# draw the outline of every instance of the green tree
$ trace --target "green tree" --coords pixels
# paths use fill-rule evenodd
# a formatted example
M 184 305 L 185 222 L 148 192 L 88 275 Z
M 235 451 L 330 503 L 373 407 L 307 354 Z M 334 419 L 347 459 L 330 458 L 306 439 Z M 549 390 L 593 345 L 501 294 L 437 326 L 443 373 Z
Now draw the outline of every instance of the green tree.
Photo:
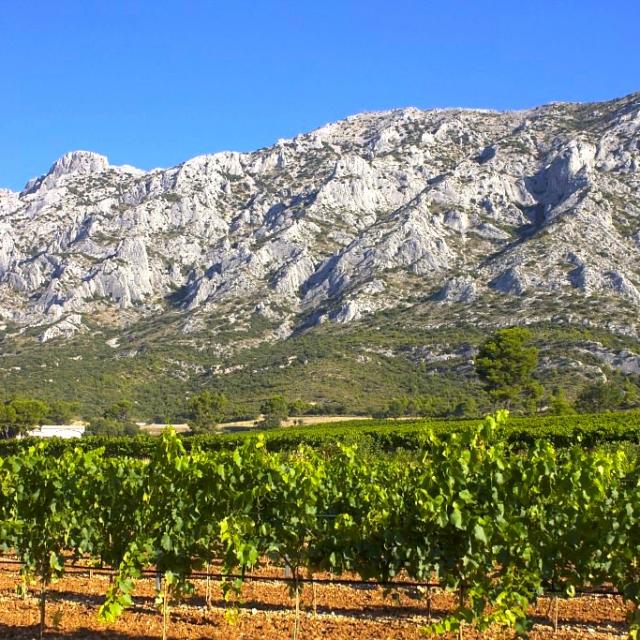
M 405 396 L 400 398 L 394 398 L 388 403 L 386 412 L 386 416 L 394 418 L 402 416 L 407 415 L 408 411 L 409 401 Z
M 472 395 L 457 404 L 454 410 L 453 415 L 460 418 L 477 418 L 480 414 L 480 412 L 477 400 Z
M 581 391 L 577 399 L 577 407 L 581 412 L 594 413 L 613 410 L 621 407 L 624 403 L 625 395 L 621 387 L 613 381 L 607 382 L 599 382 L 588 385 Z
M 229 402 L 225 395 L 221 393 L 215 394 L 207 390 L 197 394 L 190 399 L 188 411 L 188 419 L 191 430 L 195 433 L 201 433 L 213 430 L 229 411 Z
M 0 408 L 0 429 L 5 438 L 23 435 L 31 429 L 43 423 L 44 418 L 49 408 L 43 401 L 25 398 L 15 398 Z
M 282 396 L 275 396 L 262 403 L 260 410 L 263 415 L 263 418 L 261 424 L 264 428 L 275 428 L 281 426 L 282 421 L 288 417 L 289 413 L 289 405 Z
M 46 424 L 67 424 L 73 420 L 78 410 L 78 403 L 74 402 L 69 402 L 61 400 L 54 400 L 48 403 L 48 409 L 44 419 Z
M 306 414 L 313 405 L 310 404 L 299 399 L 289 403 L 288 414 L 292 416 L 300 416 Z
M 125 421 L 121 421 L 107 417 L 101 416 L 92 419 L 87 427 L 85 431 L 85 435 L 116 436 L 132 436 L 139 433 L 139 427 L 133 422 L 129 420 Z
M 3 438 L 9 438 L 15 435 L 14 431 L 16 419 L 16 413 L 10 403 L 0 404 L 0 429 Z
M 139 427 L 133 420 L 131 416 L 131 403 L 125 399 L 112 405 L 105 410 L 101 416 L 93 418 L 90 422 L 85 432 L 86 435 L 116 436 L 131 435 L 136 435 L 139 431 Z
M 126 422 L 131 420 L 131 412 L 132 406 L 130 401 L 126 400 L 122 400 L 112 405 L 105 410 L 103 414 L 104 418 L 112 419 L 121 422 Z
M 549 401 L 549 413 L 552 415 L 571 415 L 576 413 L 575 409 L 566 397 L 564 390 L 560 388 L 557 388 Z
M 499 330 L 481 346 L 475 365 L 477 374 L 485 384 L 490 395 L 496 403 L 504 404 L 509 408 L 518 403 L 528 410 L 535 410 L 536 403 L 542 392 L 542 386 L 531 377 L 538 363 L 538 349 L 530 343 L 533 335 L 527 328 L 513 327 Z

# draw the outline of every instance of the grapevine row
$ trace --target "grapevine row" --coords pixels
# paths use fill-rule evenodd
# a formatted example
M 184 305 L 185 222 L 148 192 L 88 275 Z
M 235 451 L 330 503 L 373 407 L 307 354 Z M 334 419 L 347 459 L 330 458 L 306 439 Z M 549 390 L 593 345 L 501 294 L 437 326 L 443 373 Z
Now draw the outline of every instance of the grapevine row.
M 25 585 L 37 578 L 41 588 L 41 618 L 44 625 L 47 585 L 64 574 L 65 564 L 86 556 L 117 570 L 99 614 L 106 621 L 114 620 L 131 604 L 137 578 L 151 566 L 163 576 L 158 598 L 167 631 L 169 603 L 191 590 L 190 575 L 213 563 L 221 563 L 224 575 L 237 576 L 225 582 L 225 596 L 232 601 L 244 575 L 266 559 L 290 568 L 296 602 L 306 572 L 358 573 L 363 579 L 388 582 L 400 574 L 418 582 L 434 580 L 459 595 L 459 608 L 427 629 L 432 635 L 458 630 L 466 623 L 484 629 L 493 624 L 506 625 L 525 635 L 529 625 L 527 610 L 548 584 L 570 596 L 578 589 L 609 583 L 636 606 L 630 618 L 630 638 L 637 638 L 640 625 L 640 470 L 620 446 L 588 451 L 580 447 L 558 448 L 546 440 L 536 440 L 527 450 L 510 442 L 503 412 L 475 427 L 441 438 L 434 432 L 423 433 L 423 450 L 417 455 L 372 455 L 353 446 L 339 444 L 319 452 L 304 446 L 285 453 L 267 451 L 264 439 L 248 439 L 237 449 L 212 452 L 193 446 L 188 453 L 175 433 L 167 432 L 149 459 L 107 458 L 102 450 L 66 450 L 58 457 L 49 456 L 44 444 L 0 460 L 0 545 L 20 558 Z

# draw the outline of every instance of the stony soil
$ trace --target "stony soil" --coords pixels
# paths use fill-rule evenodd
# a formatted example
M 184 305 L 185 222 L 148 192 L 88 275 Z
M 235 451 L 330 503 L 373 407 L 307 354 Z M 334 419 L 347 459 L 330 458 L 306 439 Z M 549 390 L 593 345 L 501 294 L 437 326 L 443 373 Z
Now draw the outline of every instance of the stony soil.
M 425 638 L 419 629 L 428 622 L 426 597 L 415 589 L 401 589 L 388 593 L 377 587 L 355 587 L 336 585 L 317 585 L 314 614 L 313 587 L 306 585 L 302 594 L 301 639 L 310 640 L 324 638 L 369 640 L 414 639 Z M 205 582 L 198 582 L 194 596 L 171 609 L 170 638 L 190 640 L 234 639 L 251 640 L 291 639 L 294 620 L 294 603 L 285 584 L 274 582 L 246 582 L 235 614 L 225 616 L 225 609 L 219 584 L 213 583 L 211 609 L 204 607 Z M 108 583 L 106 576 L 73 575 L 65 578 L 51 587 L 47 607 L 47 638 L 130 640 L 161 637 L 161 617 L 154 605 L 154 582 L 146 579 L 139 582 L 134 606 L 117 623 L 106 625 L 98 620 L 97 611 Z M 559 602 L 559 630 L 555 635 L 547 616 L 548 600 L 543 599 L 532 613 L 535 624 L 530 637 L 534 640 L 575 640 L 586 638 L 601 640 L 626 637 L 625 617 L 627 608 L 620 598 L 609 596 L 590 596 Z M 14 591 L 19 578 L 13 570 L 4 569 L 0 574 L 0 638 L 32 639 L 37 636 L 38 610 L 37 593 L 24 599 Z M 464 631 L 465 639 L 504 639 L 514 637 L 512 632 L 498 629 L 481 635 L 469 628 Z M 433 616 L 438 616 L 453 606 L 453 598 L 448 594 L 434 593 L 432 603 Z

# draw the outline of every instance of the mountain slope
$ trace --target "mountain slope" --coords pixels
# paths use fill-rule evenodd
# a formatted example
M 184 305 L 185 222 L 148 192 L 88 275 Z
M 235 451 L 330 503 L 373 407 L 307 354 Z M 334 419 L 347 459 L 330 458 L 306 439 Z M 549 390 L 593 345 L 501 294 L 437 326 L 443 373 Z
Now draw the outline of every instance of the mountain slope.
M 61 157 L 45 175 L 30 181 L 20 194 L 0 189 L 0 336 L 5 354 L 33 339 L 56 343 L 85 336 L 118 344 L 118 335 L 140 335 L 143 326 L 163 326 L 164 339 L 229 355 L 264 343 L 270 344 L 327 322 L 376 324 L 380 312 L 395 309 L 408 327 L 417 317 L 425 329 L 465 324 L 488 328 L 517 322 L 586 325 L 637 338 L 640 300 L 640 93 L 609 102 L 589 104 L 552 104 L 520 112 L 406 109 L 358 115 L 252 153 L 222 153 L 197 157 L 173 168 L 148 171 L 111 166 L 104 156 L 81 150 Z

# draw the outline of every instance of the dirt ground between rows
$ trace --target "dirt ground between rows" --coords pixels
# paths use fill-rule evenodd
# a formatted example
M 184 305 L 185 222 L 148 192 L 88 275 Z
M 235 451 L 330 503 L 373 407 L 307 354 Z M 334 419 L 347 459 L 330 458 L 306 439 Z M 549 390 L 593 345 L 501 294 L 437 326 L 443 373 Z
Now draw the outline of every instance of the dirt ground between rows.
M 420 629 L 428 622 L 426 598 L 415 589 L 402 589 L 386 594 L 381 588 L 320 585 L 316 587 L 315 614 L 313 610 L 313 589 L 307 584 L 303 590 L 300 640 L 332 639 L 389 640 L 426 638 Z M 196 582 L 196 593 L 185 602 L 172 608 L 169 637 L 182 640 L 283 640 L 291 638 L 294 623 L 293 600 L 286 585 L 273 582 L 248 582 L 244 584 L 234 621 L 227 620 L 220 585 L 213 583 L 211 610 L 204 607 L 204 581 Z M 115 623 L 107 625 L 98 620 L 97 613 L 108 584 L 108 577 L 94 575 L 90 580 L 88 576 L 69 576 L 51 586 L 47 607 L 47 638 L 122 640 L 138 640 L 161 637 L 162 618 L 154 605 L 154 582 L 147 579 L 139 581 L 134 606 Z M 549 602 L 543 598 L 531 613 L 535 623 L 530 637 L 534 640 L 580 640 L 584 638 L 603 640 L 626 638 L 625 617 L 628 609 L 619 597 L 589 596 L 559 602 L 560 629 L 555 635 L 546 614 Z M 0 638 L 29 639 L 37 637 L 38 601 L 35 593 L 25 599 L 16 594 L 15 587 L 19 580 L 16 571 L 0 571 Z M 481 634 L 465 627 L 464 638 L 501 640 L 515 637 L 512 631 L 498 629 Z M 449 594 L 433 593 L 432 612 L 436 618 L 454 605 L 454 598 Z

